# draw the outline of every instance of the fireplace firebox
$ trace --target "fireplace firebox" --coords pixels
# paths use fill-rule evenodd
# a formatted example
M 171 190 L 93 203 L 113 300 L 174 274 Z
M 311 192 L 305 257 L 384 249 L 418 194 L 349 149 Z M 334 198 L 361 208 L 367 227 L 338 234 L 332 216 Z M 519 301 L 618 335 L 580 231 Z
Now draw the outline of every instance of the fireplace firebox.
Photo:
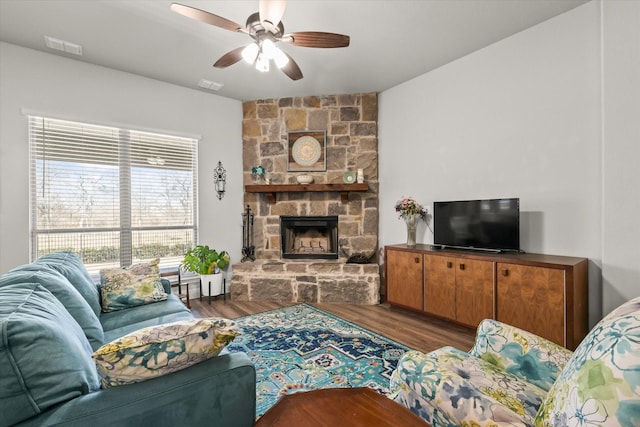
M 282 258 L 291 259 L 338 259 L 338 216 L 280 216 L 280 222 L 281 240 Z

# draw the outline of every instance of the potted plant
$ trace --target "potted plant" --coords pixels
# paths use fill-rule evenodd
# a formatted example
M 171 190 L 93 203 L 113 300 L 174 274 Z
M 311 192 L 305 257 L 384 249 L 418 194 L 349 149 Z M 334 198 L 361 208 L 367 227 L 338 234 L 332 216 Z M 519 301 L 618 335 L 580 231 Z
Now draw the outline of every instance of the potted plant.
M 206 245 L 196 245 L 185 253 L 183 264 L 185 270 L 200 274 L 202 295 L 209 296 L 214 296 L 222 294 L 225 291 L 222 289 L 223 277 L 222 271 L 228 267 L 230 261 L 230 257 L 227 251 L 218 251 Z

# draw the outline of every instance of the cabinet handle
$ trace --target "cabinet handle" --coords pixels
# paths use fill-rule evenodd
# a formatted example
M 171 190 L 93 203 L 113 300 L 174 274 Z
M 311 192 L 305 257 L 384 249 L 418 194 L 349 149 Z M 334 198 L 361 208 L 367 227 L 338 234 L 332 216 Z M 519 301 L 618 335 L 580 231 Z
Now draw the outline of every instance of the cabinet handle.
M 415 257 L 414 260 L 415 263 L 419 263 L 420 261 L 419 262 L 419 257 Z
M 459 269 L 461 270 L 465 270 L 465 265 L 466 264 L 462 263 L 459 265 Z
M 453 267 L 453 263 L 450 261 L 448 261 L 447 264 L 447 268 L 451 268 Z
M 502 276 L 506 276 L 504 277 L 508 276 L 508 269 L 504 268 L 500 270 L 502 271 L 501 272 Z

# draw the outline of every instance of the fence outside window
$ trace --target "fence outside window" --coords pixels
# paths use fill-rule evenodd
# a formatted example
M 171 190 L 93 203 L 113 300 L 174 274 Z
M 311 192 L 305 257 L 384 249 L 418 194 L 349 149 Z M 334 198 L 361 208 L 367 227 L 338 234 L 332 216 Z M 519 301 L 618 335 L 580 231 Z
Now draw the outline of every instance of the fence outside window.
M 29 116 L 29 124 L 31 183 L 30 187 L 31 215 L 31 255 L 34 259 L 44 254 L 61 250 L 72 250 L 79 255 L 91 273 L 97 273 L 101 268 L 123 266 L 160 257 L 162 267 L 174 267 L 179 264 L 185 251 L 197 242 L 197 139 L 40 117 Z

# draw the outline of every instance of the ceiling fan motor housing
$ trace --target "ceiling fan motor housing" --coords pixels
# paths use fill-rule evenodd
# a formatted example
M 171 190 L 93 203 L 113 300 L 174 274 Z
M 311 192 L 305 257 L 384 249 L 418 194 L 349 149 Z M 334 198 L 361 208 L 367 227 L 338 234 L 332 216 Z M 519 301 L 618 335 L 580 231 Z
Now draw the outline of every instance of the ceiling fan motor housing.
M 264 23 L 260 19 L 259 13 L 257 12 L 249 16 L 246 22 L 246 29 L 250 36 L 257 40 L 263 39 L 265 34 L 269 34 L 273 41 L 279 41 L 284 33 L 284 27 L 281 21 L 277 26 L 270 26 L 269 25 L 270 29 L 265 28 Z

